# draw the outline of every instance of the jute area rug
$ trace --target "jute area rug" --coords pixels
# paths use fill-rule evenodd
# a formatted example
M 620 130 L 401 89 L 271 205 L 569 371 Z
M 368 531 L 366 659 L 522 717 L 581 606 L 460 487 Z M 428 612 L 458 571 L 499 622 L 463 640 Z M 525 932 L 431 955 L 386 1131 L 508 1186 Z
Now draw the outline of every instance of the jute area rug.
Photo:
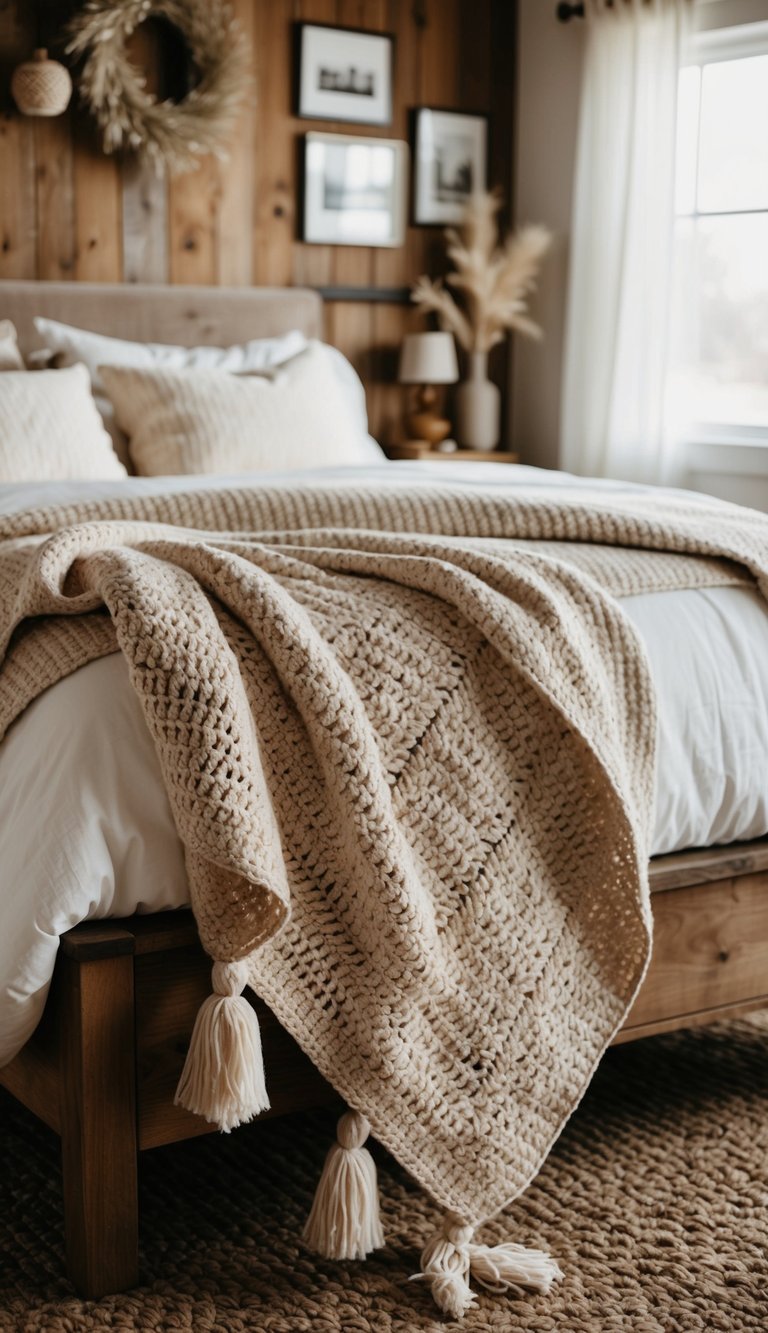
M 149 1153 L 142 1158 L 142 1286 L 128 1294 L 89 1304 L 75 1297 L 63 1276 L 62 1227 L 57 1140 L 7 1098 L 0 1104 L 0 1328 L 3 1333 L 75 1333 L 80 1330 L 191 1330 L 198 1333 L 432 1333 L 442 1329 L 502 1333 L 641 1333 L 768 1329 L 768 1015 L 707 1029 L 654 1039 L 610 1051 L 586 1097 L 527 1196 L 485 1231 L 492 1244 L 509 1237 L 553 1251 L 567 1276 L 548 1298 L 480 1296 L 480 1306 L 460 1324 L 439 1323 L 427 1289 L 406 1279 L 418 1266 L 418 1250 L 437 1221 L 436 1211 L 392 1160 L 378 1153 L 387 1248 L 362 1265 L 320 1262 L 297 1241 L 332 1130 L 333 1117 L 309 1113 Z

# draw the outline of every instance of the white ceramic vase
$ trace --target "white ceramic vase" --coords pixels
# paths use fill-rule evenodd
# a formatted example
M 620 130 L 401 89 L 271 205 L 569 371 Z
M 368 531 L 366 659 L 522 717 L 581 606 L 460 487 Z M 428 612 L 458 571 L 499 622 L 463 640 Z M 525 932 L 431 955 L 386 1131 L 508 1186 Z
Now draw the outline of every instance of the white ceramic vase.
M 494 450 L 498 444 L 500 436 L 500 390 L 487 376 L 487 352 L 478 351 L 469 354 L 469 377 L 459 385 L 456 396 L 457 433 L 460 446 L 480 450 Z

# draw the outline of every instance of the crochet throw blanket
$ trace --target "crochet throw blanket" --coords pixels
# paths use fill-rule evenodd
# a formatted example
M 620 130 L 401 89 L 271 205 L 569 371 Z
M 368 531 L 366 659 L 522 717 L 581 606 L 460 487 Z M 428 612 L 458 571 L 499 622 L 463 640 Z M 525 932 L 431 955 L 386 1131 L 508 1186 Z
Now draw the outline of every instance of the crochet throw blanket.
M 444 1311 L 458 1315 L 471 1304 L 469 1272 L 492 1286 L 520 1280 L 546 1288 L 555 1266 L 525 1276 L 516 1245 L 488 1252 L 472 1244 L 472 1230 L 525 1188 L 584 1091 L 597 1062 L 627 1012 L 647 966 L 651 928 L 646 875 L 653 802 L 655 720 L 653 693 L 642 648 L 615 594 L 753 579 L 768 588 L 768 519 L 735 507 L 658 493 L 415 485 L 216 490 L 82 503 L 0 519 L 0 731 L 45 687 L 89 660 L 120 648 L 155 742 L 187 864 L 191 899 L 203 944 L 213 958 L 216 1001 L 200 1018 L 181 1097 L 227 1129 L 266 1106 L 251 1008 L 236 998 L 247 980 L 350 1105 L 309 1238 L 332 1254 L 361 1254 L 380 1240 L 363 1140 L 368 1126 L 449 1214 L 444 1228 L 425 1253 L 423 1268 Z M 354 1208 L 370 1214 L 355 1230 Z

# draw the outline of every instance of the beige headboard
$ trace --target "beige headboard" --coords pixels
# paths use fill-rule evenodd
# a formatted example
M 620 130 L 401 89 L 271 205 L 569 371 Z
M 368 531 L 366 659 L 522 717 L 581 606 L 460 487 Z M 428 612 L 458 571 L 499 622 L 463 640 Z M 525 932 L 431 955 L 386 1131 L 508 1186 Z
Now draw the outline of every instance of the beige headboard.
M 302 288 L 213 288 L 203 287 L 28 281 L 0 281 L 0 318 L 12 319 L 17 331 L 23 355 L 42 346 L 32 321 L 36 314 L 68 324 L 128 340 L 193 345 L 227 346 L 260 337 L 275 336 L 298 328 L 310 337 L 322 337 L 322 302 L 317 293 Z

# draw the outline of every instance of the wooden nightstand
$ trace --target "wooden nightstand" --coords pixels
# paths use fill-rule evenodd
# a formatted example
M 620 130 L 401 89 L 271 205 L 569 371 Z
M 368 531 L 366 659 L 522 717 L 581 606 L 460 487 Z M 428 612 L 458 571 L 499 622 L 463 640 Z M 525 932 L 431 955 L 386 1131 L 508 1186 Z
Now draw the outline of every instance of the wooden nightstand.
M 387 450 L 389 458 L 395 461 L 412 460 L 426 460 L 446 462 L 450 461 L 489 462 L 512 464 L 518 463 L 520 457 L 515 453 L 498 450 L 488 451 L 461 448 L 451 451 L 432 450 L 427 443 L 416 442 L 408 442 L 390 446 Z

